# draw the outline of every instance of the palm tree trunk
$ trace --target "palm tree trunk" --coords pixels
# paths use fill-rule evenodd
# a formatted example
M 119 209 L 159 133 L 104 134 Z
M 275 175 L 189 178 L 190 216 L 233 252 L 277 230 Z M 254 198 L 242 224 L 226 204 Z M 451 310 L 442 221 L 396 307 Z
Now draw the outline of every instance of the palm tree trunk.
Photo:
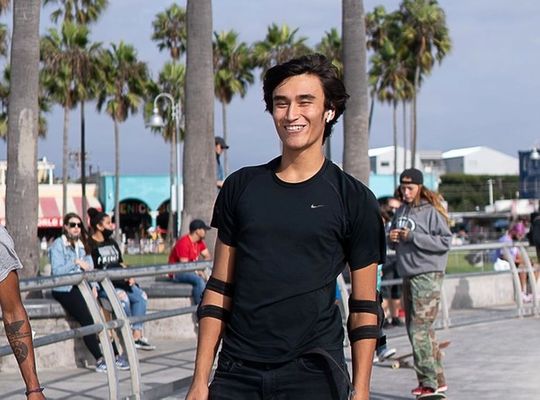
M 226 103 L 222 101 L 222 120 L 223 136 L 225 143 L 228 143 L 227 116 L 226 111 Z M 226 177 L 228 174 L 229 170 L 229 166 L 228 151 L 224 151 L 226 152 L 223 152 L 223 160 L 224 176 Z
M 407 130 L 406 109 L 406 102 L 404 99 L 402 102 L 402 108 L 403 130 L 403 169 L 407 169 Z
M 120 177 L 120 149 L 119 124 L 117 120 L 113 117 L 114 125 L 114 131 L 115 153 L 115 181 L 114 202 L 115 206 L 114 210 L 115 228 L 115 237 L 118 243 L 121 244 L 120 229 L 120 203 L 119 199 L 120 183 L 119 181 Z
M 82 213 L 81 217 L 85 222 L 86 218 L 87 205 L 86 190 L 86 155 L 85 132 L 85 115 L 84 106 L 85 102 L 81 100 L 80 105 L 81 131 L 81 143 L 80 147 L 81 165 L 81 181 L 82 203 Z
M 212 0 L 187 0 L 187 34 L 186 95 L 185 115 L 186 127 L 184 146 L 183 169 L 183 193 L 184 205 L 182 213 L 182 233 L 187 232 L 190 221 L 195 218 L 200 218 L 208 222 L 212 213 L 212 209 L 216 194 L 215 179 L 214 124 L 214 88 L 212 38 Z M 215 232 L 209 231 L 207 237 L 210 244 L 215 240 Z
M 370 133 L 371 132 L 372 120 L 374 112 L 375 96 L 375 94 L 374 94 L 370 96 L 369 119 L 368 122 L 368 133 Z
M 176 197 L 176 193 L 174 191 L 176 188 L 175 184 L 176 166 L 176 134 L 173 132 L 172 137 L 170 151 L 170 201 L 168 213 L 167 236 L 167 243 L 171 249 L 173 244 L 174 230 L 174 214 L 173 210 L 175 202 L 174 199 Z
M 344 170 L 364 183 L 368 184 L 369 176 L 368 137 L 368 87 L 366 67 L 366 46 L 364 9 L 362 0 L 342 0 L 343 62 L 345 87 L 351 96 L 348 102 L 344 118 L 344 140 L 343 163 Z
M 15 248 L 24 267 L 19 273 L 24 277 L 35 276 L 39 263 L 39 256 L 37 234 L 38 212 L 37 157 L 39 72 L 39 19 L 41 2 L 37 0 L 13 1 L 13 30 L 11 52 L 11 81 L 9 97 L 7 150 L 6 211 L 7 227 L 13 237 Z
M 70 108 L 66 105 L 64 108 L 64 115 L 63 138 L 62 177 L 62 216 L 66 215 L 67 211 L 67 185 L 68 179 L 69 145 L 69 122 Z
M 417 141 L 417 97 L 419 89 L 420 66 L 417 66 L 415 73 L 415 77 L 412 107 L 411 116 L 412 120 L 411 131 L 411 164 L 412 168 L 415 168 L 416 161 Z
M 393 155 L 394 159 L 393 166 L 394 188 L 395 190 L 398 184 L 397 161 L 398 157 L 397 144 L 398 140 L 397 123 L 397 109 L 398 103 L 394 99 L 393 104 Z

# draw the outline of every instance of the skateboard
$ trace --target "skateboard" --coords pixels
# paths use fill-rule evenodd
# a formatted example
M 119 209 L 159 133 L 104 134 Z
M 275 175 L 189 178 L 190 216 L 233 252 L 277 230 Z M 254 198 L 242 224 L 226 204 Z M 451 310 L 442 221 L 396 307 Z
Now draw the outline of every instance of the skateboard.
M 431 394 L 426 394 L 418 396 L 416 396 L 416 399 L 419 400 L 438 400 L 445 399 L 448 397 L 443 393 L 429 393 Z
M 390 357 L 388 360 L 392 369 L 407 368 L 413 368 L 413 361 L 408 359 L 413 357 L 413 353 L 411 352 L 409 353 Z M 449 346 L 451 342 L 447 340 L 445 341 L 439 342 L 439 349 L 443 349 Z M 429 400 L 435 400 L 440 397 L 436 397 L 432 399 L 430 397 Z M 380 362 L 384 364 L 384 361 Z M 437 395 L 441 395 L 438 392 Z

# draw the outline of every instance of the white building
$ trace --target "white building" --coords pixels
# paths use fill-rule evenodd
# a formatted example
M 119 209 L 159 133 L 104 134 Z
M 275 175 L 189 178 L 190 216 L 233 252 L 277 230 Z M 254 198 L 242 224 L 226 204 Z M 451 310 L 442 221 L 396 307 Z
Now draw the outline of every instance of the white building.
M 380 175 L 392 175 L 394 172 L 394 146 L 387 146 L 385 147 L 369 149 L 368 153 L 370 160 L 370 169 L 372 173 Z M 404 168 L 404 148 L 397 145 L 397 167 L 398 175 Z M 407 166 L 411 166 L 411 151 L 407 150 L 405 154 L 407 159 Z M 417 152 L 416 163 L 417 168 L 421 168 L 420 158 Z
M 446 173 L 457 173 L 473 175 L 519 175 L 519 161 L 517 157 L 513 157 L 485 146 L 477 146 L 466 148 L 456 149 L 445 152 L 442 155 L 444 162 Z

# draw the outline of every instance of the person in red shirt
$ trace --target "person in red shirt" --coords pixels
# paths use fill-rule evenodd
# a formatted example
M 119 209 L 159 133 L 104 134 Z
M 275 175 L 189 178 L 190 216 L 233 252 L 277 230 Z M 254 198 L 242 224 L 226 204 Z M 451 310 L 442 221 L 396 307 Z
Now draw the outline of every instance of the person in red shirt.
M 204 241 L 206 231 L 212 228 L 207 225 L 201 219 L 196 219 L 190 222 L 189 233 L 179 238 L 171 251 L 168 261 L 169 264 L 187 262 L 193 262 L 203 260 L 211 260 L 211 255 Z M 175 273 L 171 278 L 175 282 L 192 284 L 193 288 L 192 295 L 195 305 L 200 303 L 206 284 L 205 275 L 203 271 L 197 271 L 193 272 L 187 272 Z

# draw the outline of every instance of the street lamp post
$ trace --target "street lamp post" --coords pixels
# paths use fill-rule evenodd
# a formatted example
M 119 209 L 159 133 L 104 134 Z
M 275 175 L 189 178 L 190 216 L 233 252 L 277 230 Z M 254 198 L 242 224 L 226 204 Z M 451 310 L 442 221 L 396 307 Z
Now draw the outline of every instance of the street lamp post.
M 176 170 L 176 174 L 173 185 L 171 187 L 170 209 L 172 214 L 176 211 L 177 215 L 177 234 L 180 234 L 180 212 L 181 208 L 180 195 L 180 158 L 180 133 L 181 111 L 181 107 L 180 100 L 176 101 L 170 93 L 160 93 L 154 98 L 153 113 L 148 125 L 157 128 L 162 128 L 166 125 L 157 107 L 157 103 L 160 98 L 167 98 L 171 103 L 171 115 L 175 125 L 175 130 L 173 138 L 173 145 L 175 148 Z

